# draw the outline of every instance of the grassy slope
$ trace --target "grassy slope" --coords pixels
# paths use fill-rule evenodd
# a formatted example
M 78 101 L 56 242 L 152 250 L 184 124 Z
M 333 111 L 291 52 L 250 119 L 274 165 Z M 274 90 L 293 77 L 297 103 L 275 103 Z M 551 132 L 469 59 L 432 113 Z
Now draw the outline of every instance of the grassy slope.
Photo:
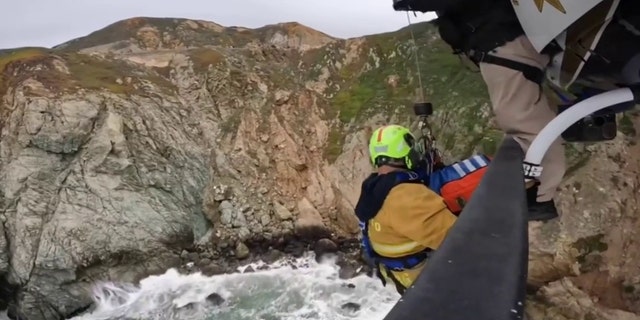
M 173 85 L 155 73 L 139 66 L 121 61 L 101 58 L 69 51 L 59 52 L 44 48 L 23 48 L 15 50 L 0 52 L 0 96 L 4 94 L 9 87 L 29 77 L 34 78 L 53 91 L 59 93 L 67 93 L 77 91 L 78 89 L 105 90 L 118 94 L 144 94 L 139 85 L 142 80 L 149 81 L 165 89 L 171 90 Z M 65 62 L 61 64 L 68 69 L 68 75 L 56 65 L 56 61 Z M 128 83 L 127 78 L 131 79 Z
M 140 28 L 148 25 L 157 28 L 160 33 L 167 33 L 176 36 L 186 45 L 190 47 L 199 47 L 207 45 L 229 45 L 233 44 L 238 45 L 248 42 L 251 38 L 251 33 L 244 36 L 244 32 L 239 32 L 232 29 L 228 29 L 223 32 L 218 32 L 214 30 L 201 27 L 197 29 L 193 29 L 184 24 L 187 19 L 137 17 L 116 22 L 92 33 L 84 37 L 78 38 L 56 46 L 56 50 L 75 51 L 104 44 L 133 39 L 137 40 L 137 32 Z
M 420 73 L 427 99 L 434 104 L 435 112 L 433 123 L 435 132 L 444 148 L 451 151 L 457 157 L 469 155 L 479 146 L 487 152 L 495 150 L 495 144 L 502 135 L 488 128 L 487 116 L 488 98 L 485 87 L 478 73 L 464 66 L 458 57 L 451 54 L 449 47 L 437 38 L 435 29 L 430 23 L 421 23 L 390 33 L 375 35 L 366 38 L 365 47 L 360 61 L 339 72 L 343 89 L 337 91 L 331 100 L 331 104 L 341 123 L 334 126 L 327 157 L 333 160 L 341 151 L 341 144 L 345 132 L 351 128 L 350 123 L 368 117 L 381 110 L 396 111 L 407 115 L 406 126 L 413 113 L 411 107 L 414 101 L 415 91 L 418 86 L 418 72 L 414 56 L 416 50 L 411 42 L 411 29 L 416 39 Z M 387 79 L 391 76 L 397 76 L 399 81 L 395 87 L 389 85 Z M 376 66 L 363 72 L 363 65 Z

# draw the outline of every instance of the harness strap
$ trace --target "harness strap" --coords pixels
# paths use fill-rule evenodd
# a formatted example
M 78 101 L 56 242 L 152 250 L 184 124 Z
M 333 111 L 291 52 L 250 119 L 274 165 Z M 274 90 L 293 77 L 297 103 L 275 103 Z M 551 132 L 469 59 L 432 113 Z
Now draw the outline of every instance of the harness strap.
M 389 269 L 395 271 L 402 271 L 407 269 L 411 269 L 415 267 L 430 257 L 432 250 L 428 248 L 423 251 L 413 254 L 401 257 L 395 258 L 391 258 L 383 257 L 378 255 L 375 259 L 376 260 L 384 265 Z
M 380 269 L 379 266 L 376 266 L 376 275 L 381 281 L 384 287 L 385 286 L 387 282 Z M 398 280 L 392 275 L 390 276 L 392 280 Z M 396 285 L 397 287 L 397 282 Z M 389 273 L 388 271 L 387 273 Z
M 538 101 L 541 97 L 542 91 L 542 84 L 546 75 L 543 70 L 537 67 L 529 65 L 528 64 L 500 57 L 483 52 L 472 50 L 468 54 L 469 57 L 478 67 L 481 62 L 497 65 L 521 72 L 526 79 L 536 84 L 539 88 Z
M 533 82 L 540 86 L 544 80 L 545 75 L 544 71 L 537 67 L 516 61 L 477 51 L 473 50 L 469 54 L 470 59 L 475 63 L 478 64 L 482 62 L 492 64 L 498 65 L 518 71 L 522 72 L 524 77 L 528 80 Z
M 404 295 L 404 294 L 407 289 L 395 276 L 393 273 L 388 270 L 387 271 L 387 276 L 391 279 L 394 284 L 396 288 L 396 289 L 400 295 Z
M 397 278 L 392 271 L 403 271 L 403 268 L 392 268 L 383 261 L 385 259 L 379 259 L 377 263 L 381 263 L 384 266 L 386 275 L 394 284 L 396 289 L 402 296 L 407 289 Z M 407 266 L 407 269 L 410 269 L 429 258 L 430 254 L 424 251 L 417 254 L 411 255 L 411 259 L 415 259 L 415 264 L 411 266 Z M 377 273 L 378 277 L 380 278 L 384 286 L 386 286 L 386 281 L 380 270 L 378 268 Z M 397 258 L 400 259 L 407 259 L 407 257 Z M 420 260 L 417 256 L 423 256 Z
M 372 247 L 368 235 L 368 224 L 365 222 L 360 222 L 360 226 L 362 231 L 362 245 L 366 253 L 376 264 L 378 263 L 382 264 L 390 270 L 397 271 L 401 271 L 413 268 L 429 258 L 433 251 L 432 249 L 428 248 L 422 251 L 412 254 L 395 258 L 384 257 L 375 252 Z

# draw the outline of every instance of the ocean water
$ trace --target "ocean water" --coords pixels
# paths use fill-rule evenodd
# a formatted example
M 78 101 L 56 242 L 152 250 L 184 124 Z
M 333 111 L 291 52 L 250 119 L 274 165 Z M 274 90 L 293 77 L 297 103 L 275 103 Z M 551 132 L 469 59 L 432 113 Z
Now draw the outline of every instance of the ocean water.
M 145 278 L 137 285 L 122 283 L 95 283 L 93 289 L 93 296 L 96 306 L 91 312 L 72 318 L 76 320 L 129 319 L 266 320 L 297 320 L 301 319 L 328 320 L 352 319 L 357 320 L 382 320 L 400 297 L 392 286 L 383 287 L 380 280 L 363 275 L 347 280 L 339 279 L 339 267 L 335 263 L 335 257 L 329 257 L 317 264 L 314 255 L 310 253 L 299 259 L 287 259 L 278 261 L 270 265 L 260 262 L 239 267 L 239 273 L 219 275 L 209 277 L 198 273 L 184 275 L 172 268 L 163 274 Z M 256 271 L 244 272 L 250 265 Z

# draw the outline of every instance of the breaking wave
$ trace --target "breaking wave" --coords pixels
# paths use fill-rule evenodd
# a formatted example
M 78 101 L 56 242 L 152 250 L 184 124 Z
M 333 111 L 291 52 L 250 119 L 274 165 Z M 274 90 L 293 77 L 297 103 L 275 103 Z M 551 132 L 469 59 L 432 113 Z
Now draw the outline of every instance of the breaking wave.
M 311 319 L 316 320 L 365 319 L 370 320 L 383 319 L 400 297 L 392 286 L 383 287 L 378 279 L 363 275 L 347 280 L 338 277 L 339 268 L 332 257 L 326 258 L 320 264 L 315 261 L 313 254 L 309 254 L 299 259 L 280 260 L 270 265 L 260 262 L 239 267 L 239 273 L 219 275 L 208 277 L 198 273 L 183 275 L 172 269 L 161 275 L 151 276 L 140 281 L 139 285 L 111 283 L 99 283 L 94 286 L 93 295 L 96 306 L 91 312 L 71 319 L 80 320 L 127 319 L 270 320 L 286 320 Z M 249 266 L 255 271 L 245 272 Z

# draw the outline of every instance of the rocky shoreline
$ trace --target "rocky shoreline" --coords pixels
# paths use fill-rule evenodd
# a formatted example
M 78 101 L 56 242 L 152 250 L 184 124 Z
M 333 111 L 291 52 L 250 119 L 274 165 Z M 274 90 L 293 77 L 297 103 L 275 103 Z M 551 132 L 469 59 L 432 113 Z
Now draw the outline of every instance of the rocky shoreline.
M 337 256 L 336 264 L 340 266 L 339 277 L 343 279 L 349 279 L 362 274 L 371 274 L 370 269 L 361 257 L 360 244 L 358 239 L 337 238 L 339 239 L 322 238 L 318 240 L 307 240 L 293 235 L 285 237 L 281 237 L 276 241 L 247 241 L 246 245 L 239 241 L 235 248 L 226 248 L 222 249 L 211 246 L 206 247 L 194 245 L 176 253 L 179 257 L 179 264 L 175 264 L 178 260 L 169 262 L 166 269 L 176 268 L 180 274 L 191 274 L 199 272 L 206 276 L 211 276 L 241 272 L 239 267 L 258 262 L 266 263 L 255 270 L 250 266 L 244 269 L 242 273 L 253 272 L 270 268 L 270 264 L 282 259 L 291 259 L 291 266 L 295 268 L 292 260 L 303 257 L 307 252 L 313 252 L 317 262 L 329 253 Z M 10 302 L 11 298 L 15 293 L 11 288 L 0 283 L 0 311 L 6 310 L 10 319 L 16 319 L 15 305 Z M 91 309 L 95 306 L 91 304 L 76 310 L 68 315 L 68 317 L 77 316 Z M 221 298 L 216 293 L 209 300 L 219 303 Z M 138 280 L 152 275 L 148 274 Z
M 370 267 L 362 259 L 359 240 L 355 239 L 342 239 L 332 240 L 328 238 L 322 238 L 316 241 L 307 241 L 294 238 L 290 238 L 273 246 L 264 247 L 265 242 L 259 242 L 251 248 L 243 245 L 237 246 L 243 251 L 240 255 L 242 259 L 237 258 L 239 250 L 228 250 L 223 253 L 213 249 L 204 250 L 198 247 L 183 250 L 180 255 L 181 264 L 177 271 L 182 274 L 191 274 L 199 272 L 206 276 L 212 276 L 235 273 L 249 273 L 264 270 L 270 270 L 275 262 L 285 260 L 285 263 L 294 269 L 299 268 L 294 260 L 312 252 L 317 262 L 327 255 L 337 256 L 336 263 L 340 268 L 339 273 L 339 279 L 347 280 L 362 274 L 372 275 Z M 218 306 L 226 301 L 222 296 L 215 292 L 208 295 L 205 300 L 207 304 Z M 353 302 L 346 302 L 339 307 L 350 312 L 357 312 L 361 308 L 360 304 Z M 249 264 L 258 262 L 264 263 L 255 268 Z M 345 282 L 344 286 L 355 288 L 354 284 Z M 190 303 L 180 308 L 191 308 L 194 306 Z M 246 266 L 242 271 L 240 266 Z
M 343 279 L 349 279 L 361 274 L 368 274 L 370 269 L 361 257 L 359 239 L 336 239 L 322 238 L 316 241 L 303 240 L 292 237 L 288 239 L 281 238 L 281 242 L 271 243 L 250 243 L 246 245 L 240 242 L 234 250 L 223 250 L 212 248 L 204 248 L 196 246 L 182 250 L 180 254 L 180 261 L 179 272 L 185 274 L 200 272 L 204 275 L 209 276 L 239 272 L 238 267 L 260 261 L 266 264 L 264 268 L 269 268 L 268 265 L 284 258 L 296 259 L 301 257 L 308 252 L 313 252 L 317 262 L 326 254 L 333 254 L 337 256 L 336 262 L 340 267 L 339 277 Z M 255 271 L 249 266 L 243 272 L 250 272 Z

